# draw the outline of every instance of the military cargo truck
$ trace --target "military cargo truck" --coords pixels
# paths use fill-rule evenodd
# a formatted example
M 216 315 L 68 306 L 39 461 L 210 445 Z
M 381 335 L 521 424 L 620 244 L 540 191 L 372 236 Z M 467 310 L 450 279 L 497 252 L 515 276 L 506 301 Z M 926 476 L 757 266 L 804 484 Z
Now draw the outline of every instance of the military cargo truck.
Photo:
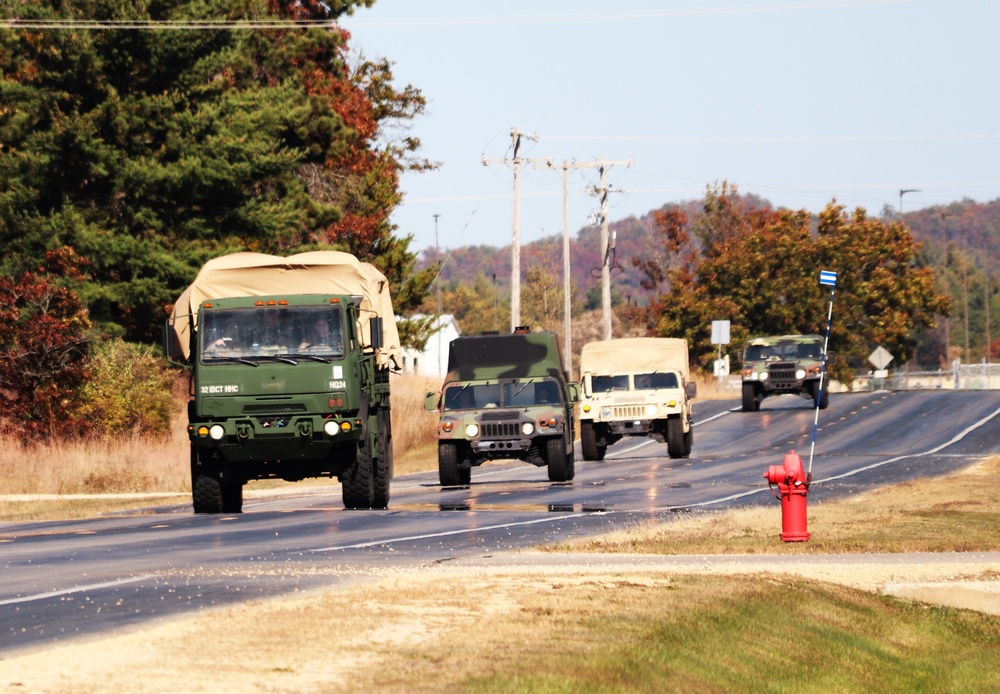
M 400 344 L 386 278 L 377 268 L 343 252 L 321 251 L 282 257 L 256 253 L 236 253 L 208 261 L 177 301 L 164 329 L 164 348 L 167 358 L 190 369 L 191 385 L 188 409 L 193 507 L 196 513 L 241 513 L 244 486 L 248 481 L 276 478 L 292 481 L 335 475 L 342 483 L 343 504 L 348 508 L 385 508 L 389 502 L 392 459 L 389 373 L 400 364 Z
M 820 380 L 823 369 L 823 351 L 824 339 L 818 335 L 786 335 L 753 338 L 744 347 L 742 358 L 742 411 L 753 412 L 759 410 L 762 400 L 768 397 L 784 394 L 792 394 L 811 399 L 819 409 L 825 409 L 829 403 L 829 394 L 827 383 L 820 389 Z
M 471 480 L 471 469 L 489 460 L 516 459 L 547 468 L 549 481 L 571 481 L 574 476 L 574 405 L 579 399 L 579 386 L 570 382 L 554 333 L 548 332 L 532 333 L 520 328 L 515 334 L 458 337 L 449 346 L 448 370 L 440 392 L 427 393 L 425 404 L 427 411 L 439 411 L 438 442 L 439 479 L 442 486 L 468 485 Z
M 669 457 L 684 458 L 690 455 L 693 443 L 692 415 L 690 401 L 696 394 L 696 384 L 689 379 L 688 343 L 684 339 L 640 337 L 587 343 L 581 351 L 580 366 L 583 394 L 581 402 L 581 446 L 585 460 L 603 460 L 608 446 L 627 436 L 649 436 L 661 443 L 666 442 Z

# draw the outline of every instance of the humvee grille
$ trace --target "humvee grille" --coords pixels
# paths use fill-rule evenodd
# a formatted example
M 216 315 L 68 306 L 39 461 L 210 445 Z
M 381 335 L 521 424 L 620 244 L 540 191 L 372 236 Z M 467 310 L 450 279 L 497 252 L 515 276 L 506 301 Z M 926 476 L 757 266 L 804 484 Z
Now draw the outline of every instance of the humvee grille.
M 795 364 L 772 364 L 768 370 L 770 379 L 777 381 L 792 381 L 796 380 L 795 371 Z
M 642 406 L 617 406 L 613 408 L 613 416 L 617 419 L 634 419 L 643 417 L 645 413 L 645 408 Z
M 499 422 L 495 423 L 483 423 L 481 426 L 481 437 L 490 439 L 501 438 L 518 438 L 520 434 L 520 427 L 518 422 Z

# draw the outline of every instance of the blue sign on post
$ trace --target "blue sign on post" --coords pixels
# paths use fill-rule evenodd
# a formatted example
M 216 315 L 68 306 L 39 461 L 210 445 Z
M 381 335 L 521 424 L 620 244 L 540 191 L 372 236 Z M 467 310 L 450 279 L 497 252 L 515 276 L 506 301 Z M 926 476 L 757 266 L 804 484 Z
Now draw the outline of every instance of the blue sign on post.
M 830 271 L 823 270 L 820 272 L 820 276 L 819 280 L 821 285 L 832 286 L 836 286 L 837 273 Z

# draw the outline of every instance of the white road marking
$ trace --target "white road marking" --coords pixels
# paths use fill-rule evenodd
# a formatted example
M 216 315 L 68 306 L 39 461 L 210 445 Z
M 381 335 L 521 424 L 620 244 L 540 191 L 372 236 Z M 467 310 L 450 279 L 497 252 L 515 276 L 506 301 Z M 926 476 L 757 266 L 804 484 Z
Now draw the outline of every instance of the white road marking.
M 152 574 L 88 585 L 74 587 L 72 588 L 54 591 L 4 600 L 0 600 L 0 606 L 23 603 L 87 591 L 119 586 L 142 581 L 153 578 Z

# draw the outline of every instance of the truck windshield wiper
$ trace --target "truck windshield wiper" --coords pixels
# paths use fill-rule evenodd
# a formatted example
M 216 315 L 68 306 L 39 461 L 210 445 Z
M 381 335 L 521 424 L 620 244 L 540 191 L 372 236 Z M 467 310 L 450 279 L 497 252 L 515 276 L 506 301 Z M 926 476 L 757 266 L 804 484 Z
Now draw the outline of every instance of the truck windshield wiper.
M 277 355 L 280 357 L 286 357 L 292 359 L 304 359 L 325 363 L 329 363 L 333 360 L 312 354 L 300 353 L 294 353 L 292 354 Z
M 529 384 L 530 385 L 534 382 L 534 378 L 525 383 L 515 392 L 513 397 L 515 397 L 525 390 Z
M 296 360 L 291 358 L 290 355 L 285 355 L 257 355 L 253 358 L 259 360 L 276 361 L 293 365 L 299 364 Z
M 259 367 L 259 363 L 244 358 L 227 356 L 211 356 L 202 359 L 207 362 L 213 362 L 240 363 L 255 367 Z

